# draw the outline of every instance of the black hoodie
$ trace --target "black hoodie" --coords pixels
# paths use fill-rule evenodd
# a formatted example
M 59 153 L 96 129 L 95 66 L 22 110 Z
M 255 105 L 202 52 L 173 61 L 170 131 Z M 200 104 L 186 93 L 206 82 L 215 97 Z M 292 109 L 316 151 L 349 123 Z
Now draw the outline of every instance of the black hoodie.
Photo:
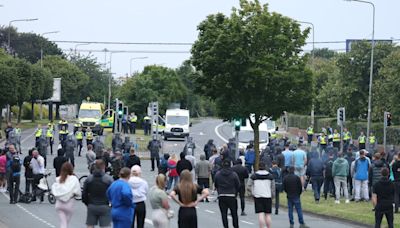
M 375 208 L 376 211 L 384 212 L 387 211 L 391 211 L 393 210 L 394 196 L 394 185 L 388 178 L 382 177 L 373 187 L 373 193 L 377 195 L 377 204 Z
M 59 149 L 57 152 L 57 157 L 54 158 L 53 162 L 53 166 L 56 172 L 56 173 L 57 178 L 60 174 L 61 168 L 64 163 L 68 161 L 68 160 L 64 155 L 64 151 L 63 149 Z
M 217 189 L 218 195 L 231 195 L 236 197 L 240 189 L 240 183 L 238 175 L 230 168 L 223 168 L 216 174 L 215 179 L 215 186 Z

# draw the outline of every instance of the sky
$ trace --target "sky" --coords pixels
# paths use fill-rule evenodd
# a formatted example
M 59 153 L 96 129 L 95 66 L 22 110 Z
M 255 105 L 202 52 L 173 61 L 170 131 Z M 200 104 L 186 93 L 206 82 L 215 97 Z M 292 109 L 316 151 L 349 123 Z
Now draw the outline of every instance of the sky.
M 41 35 L 46 32 L 59 31 L 59 33 L 45 35 L 50 41 L 93 41 L 144 43 L 193 43 L 198 36 L 197 25 L 209 15 L 220 12 L 229 15 L 233 6 L 238 8 L 239 0 L 104 0 L 0 0 L 0 25 L 8 25 L 10 20 L 30 18 L 36 18 L 40 20 L 29 22 L 17 22 L 12 24 L 21 32 L 33 32 Z M 372 7 L 368 4 L 338 0 L 260 0 L 260 2 L 269 4 L 269 9 L 299 21 L 313 22 L 315 29 L 315 41 L 344 41 L 348 39 L 370 39 L 372 34 Z M 73 52 L 76 47 L 80 54 L 85 55 L 91 54 L 105 67 L 111 67 L 111 71 L 117 76 L 127 75 L 131 72 L 142 71 L 145 65 L 155 64 L 174 68 L 179 66 L 185 60 L 190 58 L 190 45 L 170 45 L 166 46 L 152 45 L 137 45 L 93 44 L 77 46 L 73 43 L 56 43 L 67 53 Z M 400 39 L 400 33 L 397 24 L 400 19 L 400 0 L 374 0 L 376 11 L 375 39 Z M 346 48 L 344 43 L 333 44 L 315 44 L 316 49 L 326 47 L 342 51 Z M 312 47 L 311 43 L 304 47 L 304 51 L 310 51 Z M 132 51 L 132 53 L 109 53 L 113 51 Z M 312 33 L 309 34 L 308 42 L 312 42 Z M 178 53 L 153 53 L 155 52 L 180 52 Z M 91 53 L 85 52 L 92 49 Z M 102 52 L 106 48 L 108 52 Z M 306 28 L 307 24 L 301 27 Z

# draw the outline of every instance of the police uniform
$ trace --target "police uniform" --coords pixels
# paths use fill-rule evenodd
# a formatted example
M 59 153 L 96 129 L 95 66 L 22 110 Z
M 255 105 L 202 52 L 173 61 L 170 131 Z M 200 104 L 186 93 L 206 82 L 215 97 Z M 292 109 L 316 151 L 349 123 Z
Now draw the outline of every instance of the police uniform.
M 42 133 L 42 129 L 41 128 L 37 128 L 35 132 L 35 145 L 36 149 L 38 146 L 38 142 L 40 137 L 41 137 Z
M 369 152 L 373 154 L 374 154 L 376 145 L 376 137 L 374 135 L 370 135 L 368 138 L 369 148 L 370 151 Z
M 314 132 L 313 127 L 308 127 L 307 130 L 307 134 L 308 138 L 307 141 L 309 145 L 312 141 Z
M 62 128 L 59 132 L 59 140 L 63 148 L 65 146 L 64 143 L 66 140 L 69 133 L 69 132 L 68 130 L 64 130 Z
M 83 132 L 81 130 L 77 130 L 75 133 L 75 136 L 77 141 L 77 145 L 79 148 L 78 152 L 78 156 L 81 156 L 82 145 L 84 144 L 82 144 L 83 138 Z
M 347 151 L 347 149 L 350 144 L 351 137 L 351 133 L 349 131 L 345 131 L 343 134 L 344 152 L 345 151 Z
M 359 150 L 364 149 L 365 149 L 366 137 L 365 135 L 361 135 L 358 137 L 359 149 Z
M 326 151 L 326 149 L 328 141 L 326 136 L 324 135 L 323 135 L 319 136 L 320 151 L 321 155 L 323 151 Z
M 53 141 L 54 143 L 53 129 L 49 127 L 48 129 L 47 127 L 46 133 L 46 137 L 48 141 L 50 148 L 50 152 L 52 156 L 53 154 Z
M 332 139 L 333 143 L 333 147 L 338 148 L 339 150 L 340 146 L 340 134 L 338 133 L 334 133 L 333 136 L 333 141 Z
M 146 116 L 143 118 L 144 122 L 144 134 L 146 135 L 150 135 L 151 133 L 151 122 L 150 124 L 151 120 L 150 122 L 151 118 L 148 116 Z
M 137 117 L 136 115 L 131 115 L 129 120 L 130 124 L 130 132 L 131 134 L 135 134 L 136 129 Z
M 86 133 L 86 144 L 89 145 L 89 144 L 93 145 L 93 132 L 89 131 L 88 131 Z

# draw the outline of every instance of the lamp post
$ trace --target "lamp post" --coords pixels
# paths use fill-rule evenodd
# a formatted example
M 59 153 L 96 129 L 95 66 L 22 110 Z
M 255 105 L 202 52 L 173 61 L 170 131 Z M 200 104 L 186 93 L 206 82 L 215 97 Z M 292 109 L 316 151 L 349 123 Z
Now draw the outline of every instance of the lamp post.
M 77 47 L 91 44 L 89 43 L 82 43 L 80 44 L 76 44 L 74 50 L 74 55 L 78 54 L 77 53 Z
M 13 20 L 9 21 L 8 34 L 8 47 L 10 50 L 11 52 L 11 24 L 14 22 L 23 22 L 21 21 L 27 22 L 34 21 L 38 20 L 38 18 L 35 18 L 31 19 L 21 19 Z
M 370 70 L 369 88 L 368 103 L 367 131 L 367 139 L 369 139 L 368 138 L 370 134 L 371 116 L 371 112 L 372 94 L 373 72 L 374 62 L 374 50 L 375 42 L 374 38 L 375 26 L 375 6 L 372 2 L 361 0 L 344 0 L 347 1 L 353 1 L 371 5 L 373 10 L 372 21 L 372 28 L 371 51 Z M 367 146 L 368 145 L 369 147 L 369 140 L 367 140 Z
M 42 69 L 43 67 L 43 61 L 42 63 L 43 59 L 43 47 L 41 44 L 41 48 L 40 52 L 41 56 L 41 62 L 40 60 L 41 64 Z M 60 32 L 58 31 L 53 31 L 49 32 L 46 32 L 41 34 L 42 37 L 44 37 L 44 35 L 51 34 L 55 34 Z
M 132 76 L 132 61 L 136 59 L 146 59 L 149 57 L 145 56 L 147 57 L 134 57 L 130 59 L 130 72 L 129 76 Z

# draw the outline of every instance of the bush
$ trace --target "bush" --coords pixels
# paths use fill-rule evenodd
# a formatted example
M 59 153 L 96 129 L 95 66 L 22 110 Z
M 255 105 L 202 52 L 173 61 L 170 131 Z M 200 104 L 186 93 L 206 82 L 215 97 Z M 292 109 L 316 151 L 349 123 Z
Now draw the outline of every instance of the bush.
M 21 119 L 28 120 L 32 119 L 31 118 L 32 112 L 31 107 L 31 103 L 25 102 L 24 101 L 22 108 Z M 39 119 L 40 115 L 40 106 L 39 104 L 35 104 L 34 107 L 34 113 L 35 119 Z M 43 105 L 42 112 L 42 117 L 44 118 L 48 118 L 48 115 L 49 113 L 46 105 Z M 14 115 L 15 120 L 18 116 L 18 106 L 13 106 L 12 105 L 11 110 L 14 114 Z

